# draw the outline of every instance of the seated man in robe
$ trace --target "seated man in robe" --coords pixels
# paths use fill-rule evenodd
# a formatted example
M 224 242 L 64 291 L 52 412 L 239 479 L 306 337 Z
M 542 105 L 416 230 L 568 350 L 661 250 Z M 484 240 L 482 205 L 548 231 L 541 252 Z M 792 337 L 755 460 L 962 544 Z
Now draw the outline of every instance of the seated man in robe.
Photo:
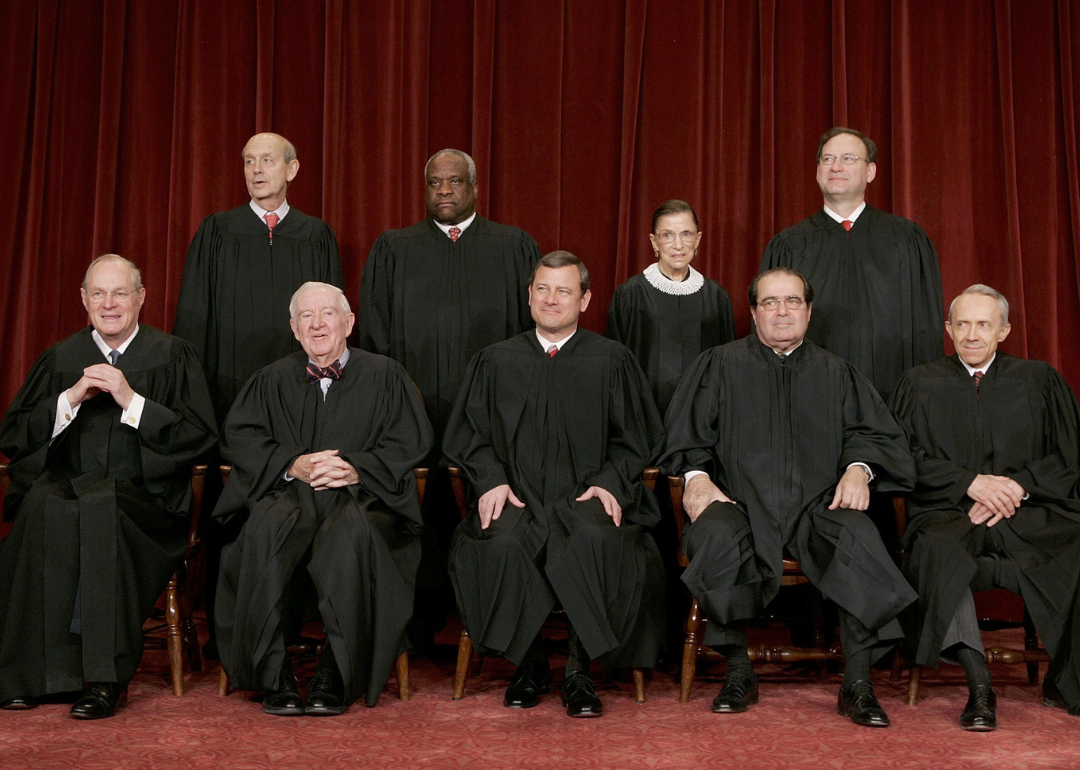
M 396 657 L 404 648 L 420 552 L 421 520 L 412 468 L 427 455 L 434 437 L 418 392 L 400 365 L 385 357 L 346 346 L 355 319 L 340 288 L 308 281 L 293 294 L 289 309 L 293 331 L 304 349 L 258 371 L 242 389 L 224 426 L 223 455 L 234 467 L 213 515 L 227 523 L 243 522 L 236 540 L 223 550 L 216 621 L 222 665 L 236 688 L 267 691 L 262 710 L 273 715 L 338 715 L 362 695 L 368 706 L 375 706 Z M 291 620 L 302 616 L 303 591 L 294 590 L 311 578 L 327 639 L 304 706 L 286 649 Z
M 870 501 L 870 486 L 885 492 L 911 489 L 915 469 L 901 430 L 871 383 L 851 365 L 805 338 L 813 304 L 813 289 L 804 275 L 790 268 L 774 268 L 757 275 L 748 292 L 755 332 L 745 338 L 704 352 L 683 377 L 668 410 L 667 441 L 662 468 L 685 475 L 684 508 L 690 520 L 683 534 L 684 551 L 691 561 L 682 578 L 709 618 L 705 641 L 727 657 L 727 678 L 711 709 L 718 713 L 743 712 L 758 700 L 758 683 L 748 657 L 745 621 L 758 615 L 777 594 L 785 553 L 798 560 L 810 582 L 838 607 L 845 670 L 836 710 L 862 726 L 886 727 L 890 721 L 875 696 L 869 668 L 903 636 L 897 614 L 917 598 L 886 550 L 872 521 L 864 513 Z
M 529 286 L 529 303 L 536 328 L 484 349 L 472 358 L 445 434 L 444 447 L 449 461 L 463 469 L 474 495 L 471 512 L 455 531 L 450 557 L 450 571 L 462 619 L 478 649 L 505 656 L 519 666 L 503 700 L 506 708 L 536 707 L 553 678 L 540 638 L 541 627 L 558 601 L 570 624 L 563 702 L 570 717 L 599 717 L 604 710 L 588 672 L 592 658 L 609 667 L 648 667 L 654 665 L 663 631 L 663 571 L 658 551 L 648 531 L 659 520 L 656 499 L 644 486 L 640 475 L 663 441 L 662 425 L 644 377 L 632 353 L 622 345 L 578 327 L 578 317 L 590 304 L 589 277 L 584 265 L 570 253 L 558 250 L 540 259 Z
M 940 658 L 964 666 L 970 694 L 959 721 L 964 730 L 988 731 L 996 728 L 996 698 L 985 662 L 971 591 L 1003 587 L 1021 594 L 1051 661 L 1043 686 L 1044 703 L 1080 716 L 1080 627 L 1076 608 L 1080 597 L 1080 458 L 1078 452 L 1080 417 L 1074 393 L 1058 372 L 1045 362 L 1016 358 L 996 350 L 1009 334 L 1008 301 L 995 289 L 976 283 L 953 300 L 945 327 L 955 344 L 956 354 L 907 371 L 901 380 L 890 404 L 908 435 L 916 462 L 917 483 L 909 497 L 904 572 L 921 597 L 912 614 L 908 638 L 914 663 L 937 666 Z
M 109 717 L 126 704 L 126 689 L 144 652 L 142 625 L 186 552 L 191 466 L 216 445 L 213 403 L 192 345 L 137 322 L 146 295 L 138 268 L 117 254 L 95 258 L 86 273 L 80 294 L 92 325 L 48 349 L 40 356 L 0 425 L 0 450 L 12 461 L 4 518 L 15 523 L 0 547 L 0 707 L 15 709 L 34 707 L 38 696 L 82 690 L 70 713 L 82 720 Z

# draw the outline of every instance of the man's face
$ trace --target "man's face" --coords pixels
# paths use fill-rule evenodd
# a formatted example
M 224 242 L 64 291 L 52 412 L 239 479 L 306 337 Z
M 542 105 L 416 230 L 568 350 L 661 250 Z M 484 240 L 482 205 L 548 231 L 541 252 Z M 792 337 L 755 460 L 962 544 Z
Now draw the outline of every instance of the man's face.
M 579 270 L 574 264 L 558 268 L 540 267 L 529 289 L 529 302 L 532 316 L 539 330 L 544 337 L 554 342 L 560 340 L 576 330 L 580 313 L 585 311 L 591 298 L 591 291 L 581 292 Z
M 105 260 L 97 264 L 92 270 L 86 289 L 80 289 L 83 303 L 88 313 L 91 324 L 110 347 L 117 347 L 129 338 L 137 326 L 139 314 L 145 298 L 145 288 L 135 291 L 131 270 L 124 263 L 113 260 Z
M 840 159 L 845 155 L 851 155 L 866 159 L 867 151 L 863 141 L 854 135 L 844 133 L 833 137 L 822 147 L 821 156 L 834 156 L 833 164 L 818 163 L 817 168 L 817 182 L 826 201 L 861 202 L 865 195 L 865 189 L 876 175 L 876 164 L 868 163 L 864 160 L 859 160 L 849 165 L 844 165 Z
M 959 297 L 955 304 L 949 321 L 945 324 L 947 332 L 953 340 L 957 353 L 964 362 L 976 369 L 985 365 L 995 353 L 999 344 L 1007 338 L 1012 326 L 1003 322 L 997 300 L 992 297 L 978 294 L 966 294 Z
M 275 134 L 259 134 L 252 137 L 244 148 L 243 154 L 246 185 L 251 199 L 267 211 L 274 211 L 285 201 L 287 184 L 294 179 L 299 167 L 299 161 L 295 159 L 287 163 L 284 158 L 284 140 Z
M 805 336 L 811 314 L 811 308 L 806 304 L 803 283 L 798 277 L 784 274 L 773 274 L 760 280 L 758 286 L 758 305 L 751 311 L 758 336 L 762 343 L 780 352 L 786 352 L 801 343 Z M 790 297 L 801 297 L 804 301 L 795 309 L 788 307 L 785 300 Z M 772 310 L 766 309 L 761 303 L 770 299 L 778 300 L 778 306 Z
M 428 213 L 438 222 L 448 225 L 458 224 L 472 215 L 475 209 L 477 185 L 469 181 L 468 165 L 464 159 L 453 155 L 440 155 L 434 159 L 428 167 L 426 185 L 426 204 Z
M 290 321 L 294 335 L 310 358 L 317 362 L 320 366 L 327 366 L 342 355 L 345 349 L 347 337 L 351 332 L 354 322 L 354 313 L 344 313 L 340 303 L 340 297 L 335 293 L 325 288 L 314 288 L 306 291 L 299 297 L 295 316 Z

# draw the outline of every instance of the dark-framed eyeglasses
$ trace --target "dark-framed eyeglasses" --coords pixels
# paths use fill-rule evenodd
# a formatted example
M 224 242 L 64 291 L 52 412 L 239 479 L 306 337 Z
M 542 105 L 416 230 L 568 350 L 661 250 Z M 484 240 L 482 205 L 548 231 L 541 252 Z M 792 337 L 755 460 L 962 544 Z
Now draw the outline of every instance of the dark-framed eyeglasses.
M 699 231 L 684 231 L 680 233 L 665 230 L 657 234 L 657 238 L 664 244 L 672 244 L 677 237 L 684 243 L 689 243 L 694 241 L 700 233 Z

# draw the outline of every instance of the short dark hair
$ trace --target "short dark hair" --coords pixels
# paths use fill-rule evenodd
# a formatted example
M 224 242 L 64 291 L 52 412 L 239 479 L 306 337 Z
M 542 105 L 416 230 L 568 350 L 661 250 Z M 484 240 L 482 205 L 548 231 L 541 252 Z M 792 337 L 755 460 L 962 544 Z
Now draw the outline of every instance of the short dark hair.
M 568 266 L 576 266 L 579 273 L 580 288 L 582 295 L 590 289 L 591 281 L 588 270 L 578 257 L 565 250 L 557 250 L 544 255 L 535 265 L 528 284 L 532 285 L 535 280 L 538 270 L 542 267 L 556 269 Z
M 829 129 L 821 137 L 818 145 L 816 158 L 820 161 L 822 150 L 825 144 L 837 135 L 845 134 L 849 134 L 861 140 L 866 148 L 866 163 L 875 163 L 877 158 L 877 148 L 873 140 L 861 132 L 847 127 L 838 126 Z
M 654 212 L 652 216 L 652 233 L 656 233 L 659 219 L 663 217 L 683 213 L 690 213 L 694 221 L 696 228 L 700 229 L 700 227 L 696 213 L 691 205 L 685 201 L 677 199 L 669 199 L 661 204 Z
M 776 274 L 783 274 L 799 278 L 803 284 L 803 288 L 804 298 L 808 307 L 812 305 L 814 294 L 813 288 L 808 279 L 803 273 L 793 268 L 785 267 L 774 267 L 759 273 L 753 280 L 748 291 L 748 297 L 750 306 L 752 310 L 756 308 L 758 303 L 758 297 L 757 293 L 759 281 L 763 278 Z

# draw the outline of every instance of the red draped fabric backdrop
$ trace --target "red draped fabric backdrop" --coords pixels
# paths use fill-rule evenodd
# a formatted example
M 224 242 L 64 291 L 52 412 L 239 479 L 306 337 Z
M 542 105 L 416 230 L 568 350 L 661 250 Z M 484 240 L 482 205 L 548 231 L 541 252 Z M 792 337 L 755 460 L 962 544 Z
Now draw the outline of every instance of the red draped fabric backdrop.
M 705 235 L 696 265 L 733 293 L 740 333 L 750 330 L 744 295 L 769 236 L 811 214 L 822 202 L 814 181 L 814 154 L 819 133 L 837 123 L 863 129 L 880 145 L 879 171 L 867 195 L 872 204 L 920 222 L 938 248 L 947 298 L 977 280 L 1002 289 L 1015 307 L 1009 352 L 1050 360 L 1080 387 L 1078 245 L 1080 238 L 1080 3 L 1063 0 L 589 0 L 16 0 L 0 4 L 0 135 L 8 193 L 0 220 L 0 337 L 4 344 L 0 405 L 7 405 L 40 351 L 86 324 L 77 289 L 89 259 L 109 251 L 127 256 L 143 269 L 148 292 L 143 321 L 170 331 L 188 242 L 202 217 L 246 201 L 239 151 L 250 134 L 271 129 L 292 139 L 302 164 L 289 203 L 329 221 L 340 241 L 349 297 L 355 302 L 366 253 L 379 232 L 413 223 L 423 215 L 422 164 L 431 152 L 450 145 L 470 152 L 478 163 L 481 213 L 531 232 L 544 251 L 563 247 L 582 257 L 594 275 L 594 300 L 583 323 L 602 332 L 613 288 L 653 260 L 647 238 L 652 208 L 670 196 L 694 203 Z

